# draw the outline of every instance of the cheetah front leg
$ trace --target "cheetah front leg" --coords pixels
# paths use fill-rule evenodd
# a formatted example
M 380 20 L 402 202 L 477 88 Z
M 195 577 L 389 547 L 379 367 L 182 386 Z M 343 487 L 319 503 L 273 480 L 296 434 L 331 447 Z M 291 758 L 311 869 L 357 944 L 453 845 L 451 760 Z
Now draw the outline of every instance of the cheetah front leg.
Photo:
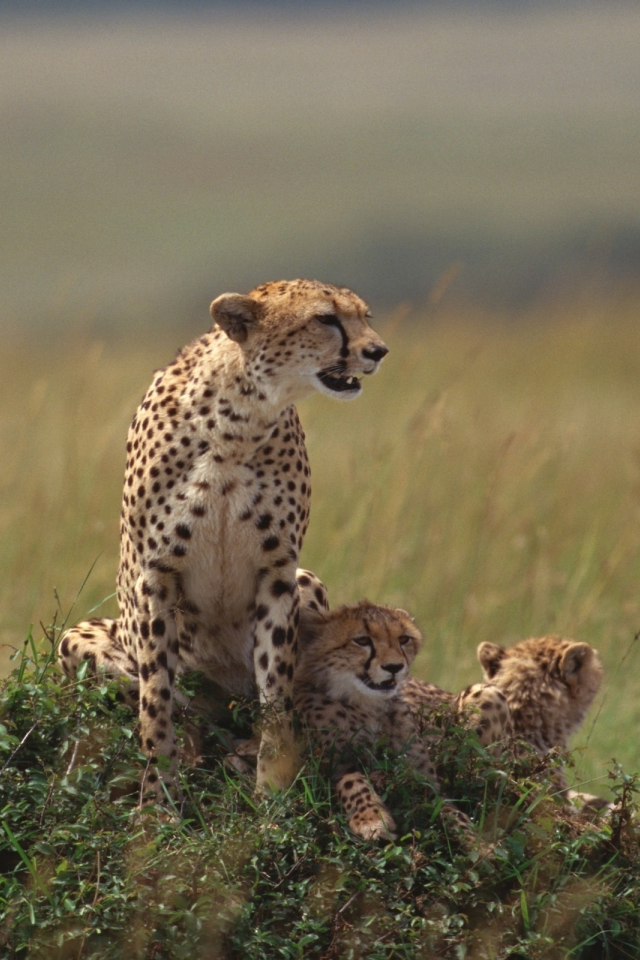
M 135 623 L 137 627 L 137 657 L 139 666 L 141 747 L 148 760 L 141 787 L 141 795 L 148 791 L 159 801 L 166 801 L 163 783 L 169 793 L 173 793 L 177 770 L 177 749 L 172 714 L 175 679 L 179 648 L 175 612 L 178 597 L 175 579 L 172 575 L 149 571 L 139 577 L 135 590 Z M 159 763 L 160 758 L 166 758 L 165 764 Z
M 295 563 L 287 566 L 268 571 L 262 578 L 257 590 L 254 636 L 254 661 L 256 681 L 264 714 L 257 765 L 256 789 L 260 792 L 285 789 L 291 784 L 299 768 L 298 754 L 293 733 L 293 680 L 297 651 L 297 632 L 299 612 L 299 595 L 295 577 L 296 573 Z
M 353 833 L 364 839 L 396 839 L 396 825 L 389 811 L 364 774 L 358 771 L 352 771 L 337 777 L 334 782 L 336 793 L 345 811 L 349 826 Z

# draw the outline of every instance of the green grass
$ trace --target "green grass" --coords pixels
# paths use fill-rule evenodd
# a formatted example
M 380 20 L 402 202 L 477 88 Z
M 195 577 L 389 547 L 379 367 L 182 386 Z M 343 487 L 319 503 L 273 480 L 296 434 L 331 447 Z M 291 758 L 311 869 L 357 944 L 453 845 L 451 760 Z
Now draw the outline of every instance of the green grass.
M 640 477 L 640 344 L 636 297 L 604 297 L 593 289 L 510 316 L 487 317 L 475 310 L 433 305 L 408 317 L 403 308 L 377 324 L 392 350 L 357 402 L 341 404 L 317 395 L 300 405 L 313 472 L 312 518 L 301 561 L 326 581 L 332 604 L 368 598 L 405 607 L 415 615 L 426 639 L 414 672 L 453 690 L 480 678 L 474 649 L 483 640 L 505 643 L 555 630 L 597 646 L 607 669 L 603 692 L 577 740 L 576 773 L 589 791 L 609 795 L 613 758 L 628 775 L 640 770 L 638 677 Z M 256 808 L 248 789 L 212 761 L 206 770 L 187 772 L 188 822 L 182 826 L 134 821 L 131 798 L 112 799 L 109 783 L 134 778 L 138 758 L 132 718 L 113 710 L 108 689 L 64 688 L 49 670 L 39 679 L 28 672 L 3 695 L 5 820 L 7 824 L 6 944 L 30 943 L 25 956 L 39 956 L 54 941 L 61 956 L 107 956 L 116 942 L 136 957 L 186 956 L 202 936 L 227 945 L 210 956 L 444 956 L 501 957 L 518 943 L 525 957 L 553 958 L 545 936 L 596 945 L 575 957 L 633 957 L 639 879 L 627 860 L 633 837 L 613 844 L 608 830 L 582 835 L 552 814 L 550 827 L 526 816 L 499 865 L 485 864 L 466 890 L 472 865 L 463 851 L 445 852 L 446 838 L 413 786 L 394 768 L 392 782 L 405 785 L 393 799 L 406 839 L 384 850 L 351 840 L 328 798 L 326 781 L 311 770 L 286 799 Z M 168 361 L 186 334 L 100 343 L 72 328 L 49 352 L 5 339 L 0 356 L 0 502 L 0 630 L 6 653 L 21 649 L 29 622 L 37 641 L 51 617 L 79 619 L 95 608 L 112 614 L 126 427 L 155 367 Z M 476 818 L 495 807 L 496 795 L 484 802 L 473 775 L 464 782 Z M 349 944 L 370 935 L 383 943 L 379 955 Z M 285 947 L 285 932 L 294 939 L 314 935 L 308 950 Z M 510 805 L 529 787 L 510 782 Z
M 0 814 L 0 948 L 3 957 L 159 960 L 178 958 L 358 958 L 374 960 L 397 958 L 522 958 L 546 960 L 636 957 L 640 941 L 640 883 L 637 829 L 629 820 L 638 783 L 616 771 L 612 782 L 620 810 L 606 826 L 568 820 L 546 791 L 544 771 L 537 760 L 504 761 L 498 768 L 462 730 L 450 730 L 444 758 L 455 794 L 476 824 L 477 842 L 470 842 L 442 818 L 429 790 L 396 759 L 380 754 L 379 773 L 386 781 L 385 796 L 400 825 L 400 840 L 384 845 L 355 840 L 332 802 L 326 777 L 316 758 L 310 758 L 290 791 L 274 800 L 259 800 L 252 795 L 252 780 L 226 773 L 215 737 L 202 741 L 204 763 L 196 768 L 183 767 L 181 816 L 171 819 L 137 811 L 137 777 L 141 764 L 132 714 L 117 704 L 115 685 L 94 683 L 81 673 L 75 684 L 62 684 L 52 665 L 52 645 L 28 643 L 0 697 Z

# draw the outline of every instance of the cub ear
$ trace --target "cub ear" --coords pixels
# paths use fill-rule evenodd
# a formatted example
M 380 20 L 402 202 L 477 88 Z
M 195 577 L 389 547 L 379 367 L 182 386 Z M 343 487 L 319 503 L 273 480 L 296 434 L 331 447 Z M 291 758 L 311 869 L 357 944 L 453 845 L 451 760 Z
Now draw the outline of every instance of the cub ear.
M 330 614 L 326 611 L 319 609 L 315 609 L 310 606 L 301 605 L 300 610 L 300 616 L 298 628 L 298 642 L 303 646 L 313 643 L 320 635 L 330 618 Z
M 415 619 L 409 612 L 402 608 L 396 608 L 396 612 L 404 616 L 414 624 L 415 624 Z
M 585 667 L 589 665 L 594 656 L 594 650 L 589 644 L 581 642 L 577 642 L 571 644 L 561 656 L 559 666 L 561 675 L 566 683 L 570 686 L 576 686 L 580 681 L 580 676 Z
M 506 655 L 506 651 L 499 645 L 489 642 L 481 642 L 477 649 L 477 656 L 483 670 L 486 680 L 490 680 L 494 678 L 498 672 L 501 664 Z
M 210 312 L 215 324 L 219 326 L 231 340 L 240 343 L 245 342 L 249 334 L 260 318 L 262 309 L 260 304 L 251 297 L 235 293 L 225 293 L 216 298 L 210 306 Z

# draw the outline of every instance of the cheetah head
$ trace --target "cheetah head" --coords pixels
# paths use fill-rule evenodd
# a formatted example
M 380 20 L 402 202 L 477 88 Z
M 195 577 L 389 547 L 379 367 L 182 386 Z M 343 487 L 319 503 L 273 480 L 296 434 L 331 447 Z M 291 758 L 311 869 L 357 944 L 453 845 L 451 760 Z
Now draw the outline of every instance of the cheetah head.
M 329 689 L 331 695 L 336 699 L 387 698 L 395 695 L 421 644 L 421 635 L 411 617 L 404 610 L 375 605 L 365 600 L 357 604 L 344 606 L 331 612 L 302 608 L 299 631 L 300 649 L 299 676 L 313 679 Z
M 600 687 L 603 671 L 598 652 L 587 643 L 573 641 L 556 636 L 527 639 L 506 649 L 494 643 L 484 642 L 478 646 L 478 657 L 486 679 L 499 687 L 509 702 L 517 733 L 529 740 L 528 727 L 538 728 L 543 739 L 537 746 L 546 749 L 556 746 L 566 748 L 570 735 L 579 728 Z
M 348 289 L 314 281 L 296 280 L 267 283 L 256 288 L 247 296 L 234 293 L 221 295 L 211 304 L 211 313 L 215 323 L 242 348 L 248 373 L 283 398 L 288 403 L 315 390 L 340 399 L 352 399 L 361 393 L 361 376 L 374 374 L 388 350 L 381 338 L 373 331 L 368 322 L 371 315 L 365 302 Z

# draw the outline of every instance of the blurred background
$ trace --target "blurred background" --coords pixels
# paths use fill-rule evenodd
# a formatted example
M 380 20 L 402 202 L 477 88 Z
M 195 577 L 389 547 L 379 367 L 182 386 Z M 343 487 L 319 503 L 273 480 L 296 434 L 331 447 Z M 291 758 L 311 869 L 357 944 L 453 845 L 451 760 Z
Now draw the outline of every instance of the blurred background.
M 182 343 L 208 326 L 210 300 L 225 290 L 246 291 L 264 280 L 305 276 L 348 285 L 368 300 L 392 353 L 356 405 L 338 405 L 318 396 L 300 405 L 315 477 L 312 522 L 302 560 L 326 580 L 335 603 L 367 596 L 411 608 L 428 638 L 417 671 L 452 688 L 479 679 L 474 647 L 483 639 L 509 643 L 528 635 L 560 630 L 599 646 L 608 668 L 609 691 L 593 733 L 585 727 L 587 775 L 612 756 L 639 767 L 640 684 L 636 632 L 640 627 L 640 376 L 640 5 L 620 2 L 349 2 L 139 3 L 0 1 L 0 288 L 0 662 L 21 645 L 29 629 L 98 611 L 113 616 L 121 486 L 127 426 L 156 366 L 165 365 Z
M 425 300 L 445 273 L 455 295 L 516 303 L 594 270 L 609 278 L 637 278 L 640 267 L 640 9 L 636 3 L 423 2 L 182 4 L 25 2 L 0 4 L 0 108 L 2 112 L 0 260 L 3 324 L 56 326 L 78 316 L 100 325 L 100 332 L 197 315 L 218 290 L 250 288 L 265 277 L 328 276 L 362 291 L 378 308 Z

